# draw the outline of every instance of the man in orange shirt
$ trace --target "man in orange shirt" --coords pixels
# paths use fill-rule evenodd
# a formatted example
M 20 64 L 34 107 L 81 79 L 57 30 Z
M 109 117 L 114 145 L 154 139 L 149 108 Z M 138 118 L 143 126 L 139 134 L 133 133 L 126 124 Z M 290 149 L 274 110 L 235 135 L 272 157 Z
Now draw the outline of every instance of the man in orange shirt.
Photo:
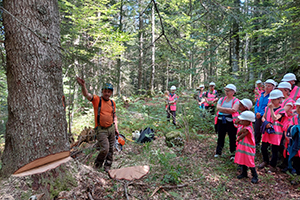
M 106 83 L 102 88 L 102 97 L 88 93 L 84 80 L 78 77 L 77 78 L 77 83 L 81 86 L 83 95 L 90 101 L 92 102 L 94 108 L 95 124 L 95 131 L 98 142 L 98 146 L 100 151 L 95 161 L 94 166 L 97 168 L 101 168 L 104 162 L 104 170 L 107 171 L 110 169 L 113 161 L 113 149 L 115 142 L 115 136 L 119 134 L 117 123 L 117 117 L 115 113 L 116 105 L 114 101 L 110 99 L 110 98 L 113 93 L 113 85 Z

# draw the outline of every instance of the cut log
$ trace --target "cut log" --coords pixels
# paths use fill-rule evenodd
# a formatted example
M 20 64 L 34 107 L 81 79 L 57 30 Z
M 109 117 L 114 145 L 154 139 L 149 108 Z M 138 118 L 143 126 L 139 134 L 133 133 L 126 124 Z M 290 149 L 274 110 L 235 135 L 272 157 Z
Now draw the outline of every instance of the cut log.
M 118 169 L 113 169 L 108 171 L 110 177 L 114 179 L 122 180 L 123 179 L 131 181 L 134 180 L 139 179 L 146 175 L 149 172 L 150 168 L 150 167 L 146 165 L 144 166 L 137 166 L 129 167 Z
M 16 171 L 15 172 L 13 175 L 17 175 L 18 174 L 29 170 L 34 169 L 47 164 L 52 163 L 55 161 L 61 160 L 61 159 L 69 157 L 70 153 L 69 151 L 64 151 L 66 152 L 62 152 L 44 157 L 37 159 L 27 164 Z

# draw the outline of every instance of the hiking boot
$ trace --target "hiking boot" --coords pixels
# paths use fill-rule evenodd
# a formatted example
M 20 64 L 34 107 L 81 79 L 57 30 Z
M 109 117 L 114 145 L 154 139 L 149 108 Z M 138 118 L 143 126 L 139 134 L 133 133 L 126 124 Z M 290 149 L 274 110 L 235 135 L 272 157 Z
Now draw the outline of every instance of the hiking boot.
M 277 168 L 275 167 L 270 166 L 268 172 L 276 172 L 277 170 Z
M 252 176 L 251 182 L 255 184 L 258 183 L 258 177 L 255 167 L 251 168 L 250 168 Z
M 292 175 L 297 175 L 296 171 L 293 167 L 293 169 L 289 169 L 289 171 L 291 174 Z
M 215 154 L 214 157 L 217 158 L 221 155 L 218 154 Z
M 247 178 L 249 176 L 246 175 L 242 172 L 241 174 L 237 176 L 237 179 Z
M 256 177 L 252 177 L 251 182 L 255 184 L 258 183 L 258 178 Z
M 265 162 L 262 162 L 258 167 L 261 169 L 269 165 Z
M 94 163 L 94 168 L 96 169 L 100 169 L 102 167 L 103 163 L 103 161 L 99 161 L 97 159 Z
M 242 165 L 238 165 L 237 170 L 239 172 L 243 171 L 242 170 Z
M 104 171 L 107 172 L 110 170 L 111 166 L 104 165 Z
M 236 177 L 239 179 L 246 178 L 248 177 L 247 174 L 248 167 L 244 165 L 242 165 L 242 173 Z

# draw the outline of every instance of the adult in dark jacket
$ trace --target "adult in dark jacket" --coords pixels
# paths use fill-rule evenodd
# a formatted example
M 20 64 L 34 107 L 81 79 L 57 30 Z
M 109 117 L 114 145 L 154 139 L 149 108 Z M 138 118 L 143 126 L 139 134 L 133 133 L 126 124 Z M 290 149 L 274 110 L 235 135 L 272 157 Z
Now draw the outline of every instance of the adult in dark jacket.
M 268 105 L 269 99 L 269 95 L 272 90 L 274 90 L 277 84 L 274 80 L 270 79 L 269 79 L 264 82 L 265 87 L 265 92 L 262 92 L 260 97 L 256 103 L 255 106 L 255 114 L 256 116 L 254 129 L 255 131 L 255 143 L 258 148 L 260 145 L 262 134 L 260 130 L 260 128 L 262 124 L 261 117 L 264 115 L 266 106 Z

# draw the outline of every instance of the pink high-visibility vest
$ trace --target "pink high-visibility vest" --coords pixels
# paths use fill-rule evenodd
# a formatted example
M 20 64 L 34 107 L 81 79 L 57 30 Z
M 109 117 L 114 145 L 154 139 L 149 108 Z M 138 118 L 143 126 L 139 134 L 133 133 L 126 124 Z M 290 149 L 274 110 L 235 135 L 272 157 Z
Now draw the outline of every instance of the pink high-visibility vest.
M 168 100 L 168 101 L 172 101 L 176 99 L 177 101 L 178 97 L 175 93 L 172 98 L 171 94 L 170 93 Z M 170 107 L 170 111 L 176 111 L 176 102 L 174 103 L 169 105 Z
M 236 149 L 235 158 L 234 162 L 241 165 L 245 165 L 248 167 L 255 167 L 255 156 L 256 150 L 254 134 L 253 135 L 254 131 L 253 128 L 252 123 L 248 126 L 242 126 L 238 128 L 241 130 L 243 128 L 247 129 L 249 132 L 243 139 L 238 142 Z
M 300 99 L 300 87 L 297 86 L 296 85 L 290 93 L 290 98 L 292 98 L 295 102 L 299 97 Z
M 214 101 L 216 98 L 216 90 L 213 90 L 213 91 L 212 95 L 209 90 L 206 94 L 207 94 L 207 101 Z M 206 102 L 205 101 L 204 106 L 208 106 L 210 105 Z
M 256 94 L 254 91 L 255 97 L 255 103 L 257 99 L 258 100 L 259 100 L 261 96 L 261 93 L 265 91 L 263 90 L 261 90 L 257 87 L 254 89 L 257 90 L 259 94 Z
M 281 107 L 283 108 L 285 108 L 283 107 L 289 103 L 293 104 L 292 105 L 292 109 L 286 112 L 288 113 L 285 113 L 289 116 L 292 116 L 293 113 L 293 109 L 295 109 L 295 101 L 289 97 L 287 98 L 282 102 Z
M 262 142 L 264 142 L 276 145 L 280 145 L 280 143 L 283 133 L 283 124 L 278 121 L 276 121 L 274 122 L 271 116 L 271 112 L 268 106 L 267 108 L 266 106 L 265 111 L 265 117 L 267 121 L 271 122 L 273 127 L 275 131 L 275 133 L 270 134 L 266 132 L 262 134 Z M 277 115 L 279 113 L 285 113 L 284 109 L 282 108 L 280 108 L 275 111 L 275 115 Z M 283 122 L 286 119 L 282 119 Z
M 233 123 L 236 121 L 239 115 L 239 113 L 237 112 L 235 112 L 231 114 L 233 119 Z M 236 102 L 240 100 L 235 97 L 233 97 L 232 102 L 232 108 Z M 227 97 L 226 95 L 225 97 L 221 98 L 221 103 L 220 105 L 222 106 Z M 215 117 L 215 124 L 217 124 L 219 112 L 218 110 Z M 235 127 L 238 127 L 236 126 L 238 125 L 234 124 Z
M 200 91 L 198 97 L 198 99 L 201 99 L 204 93 L 203 91 Z M 201 105 L 205 103 L 203 101 L 203 103 Z

